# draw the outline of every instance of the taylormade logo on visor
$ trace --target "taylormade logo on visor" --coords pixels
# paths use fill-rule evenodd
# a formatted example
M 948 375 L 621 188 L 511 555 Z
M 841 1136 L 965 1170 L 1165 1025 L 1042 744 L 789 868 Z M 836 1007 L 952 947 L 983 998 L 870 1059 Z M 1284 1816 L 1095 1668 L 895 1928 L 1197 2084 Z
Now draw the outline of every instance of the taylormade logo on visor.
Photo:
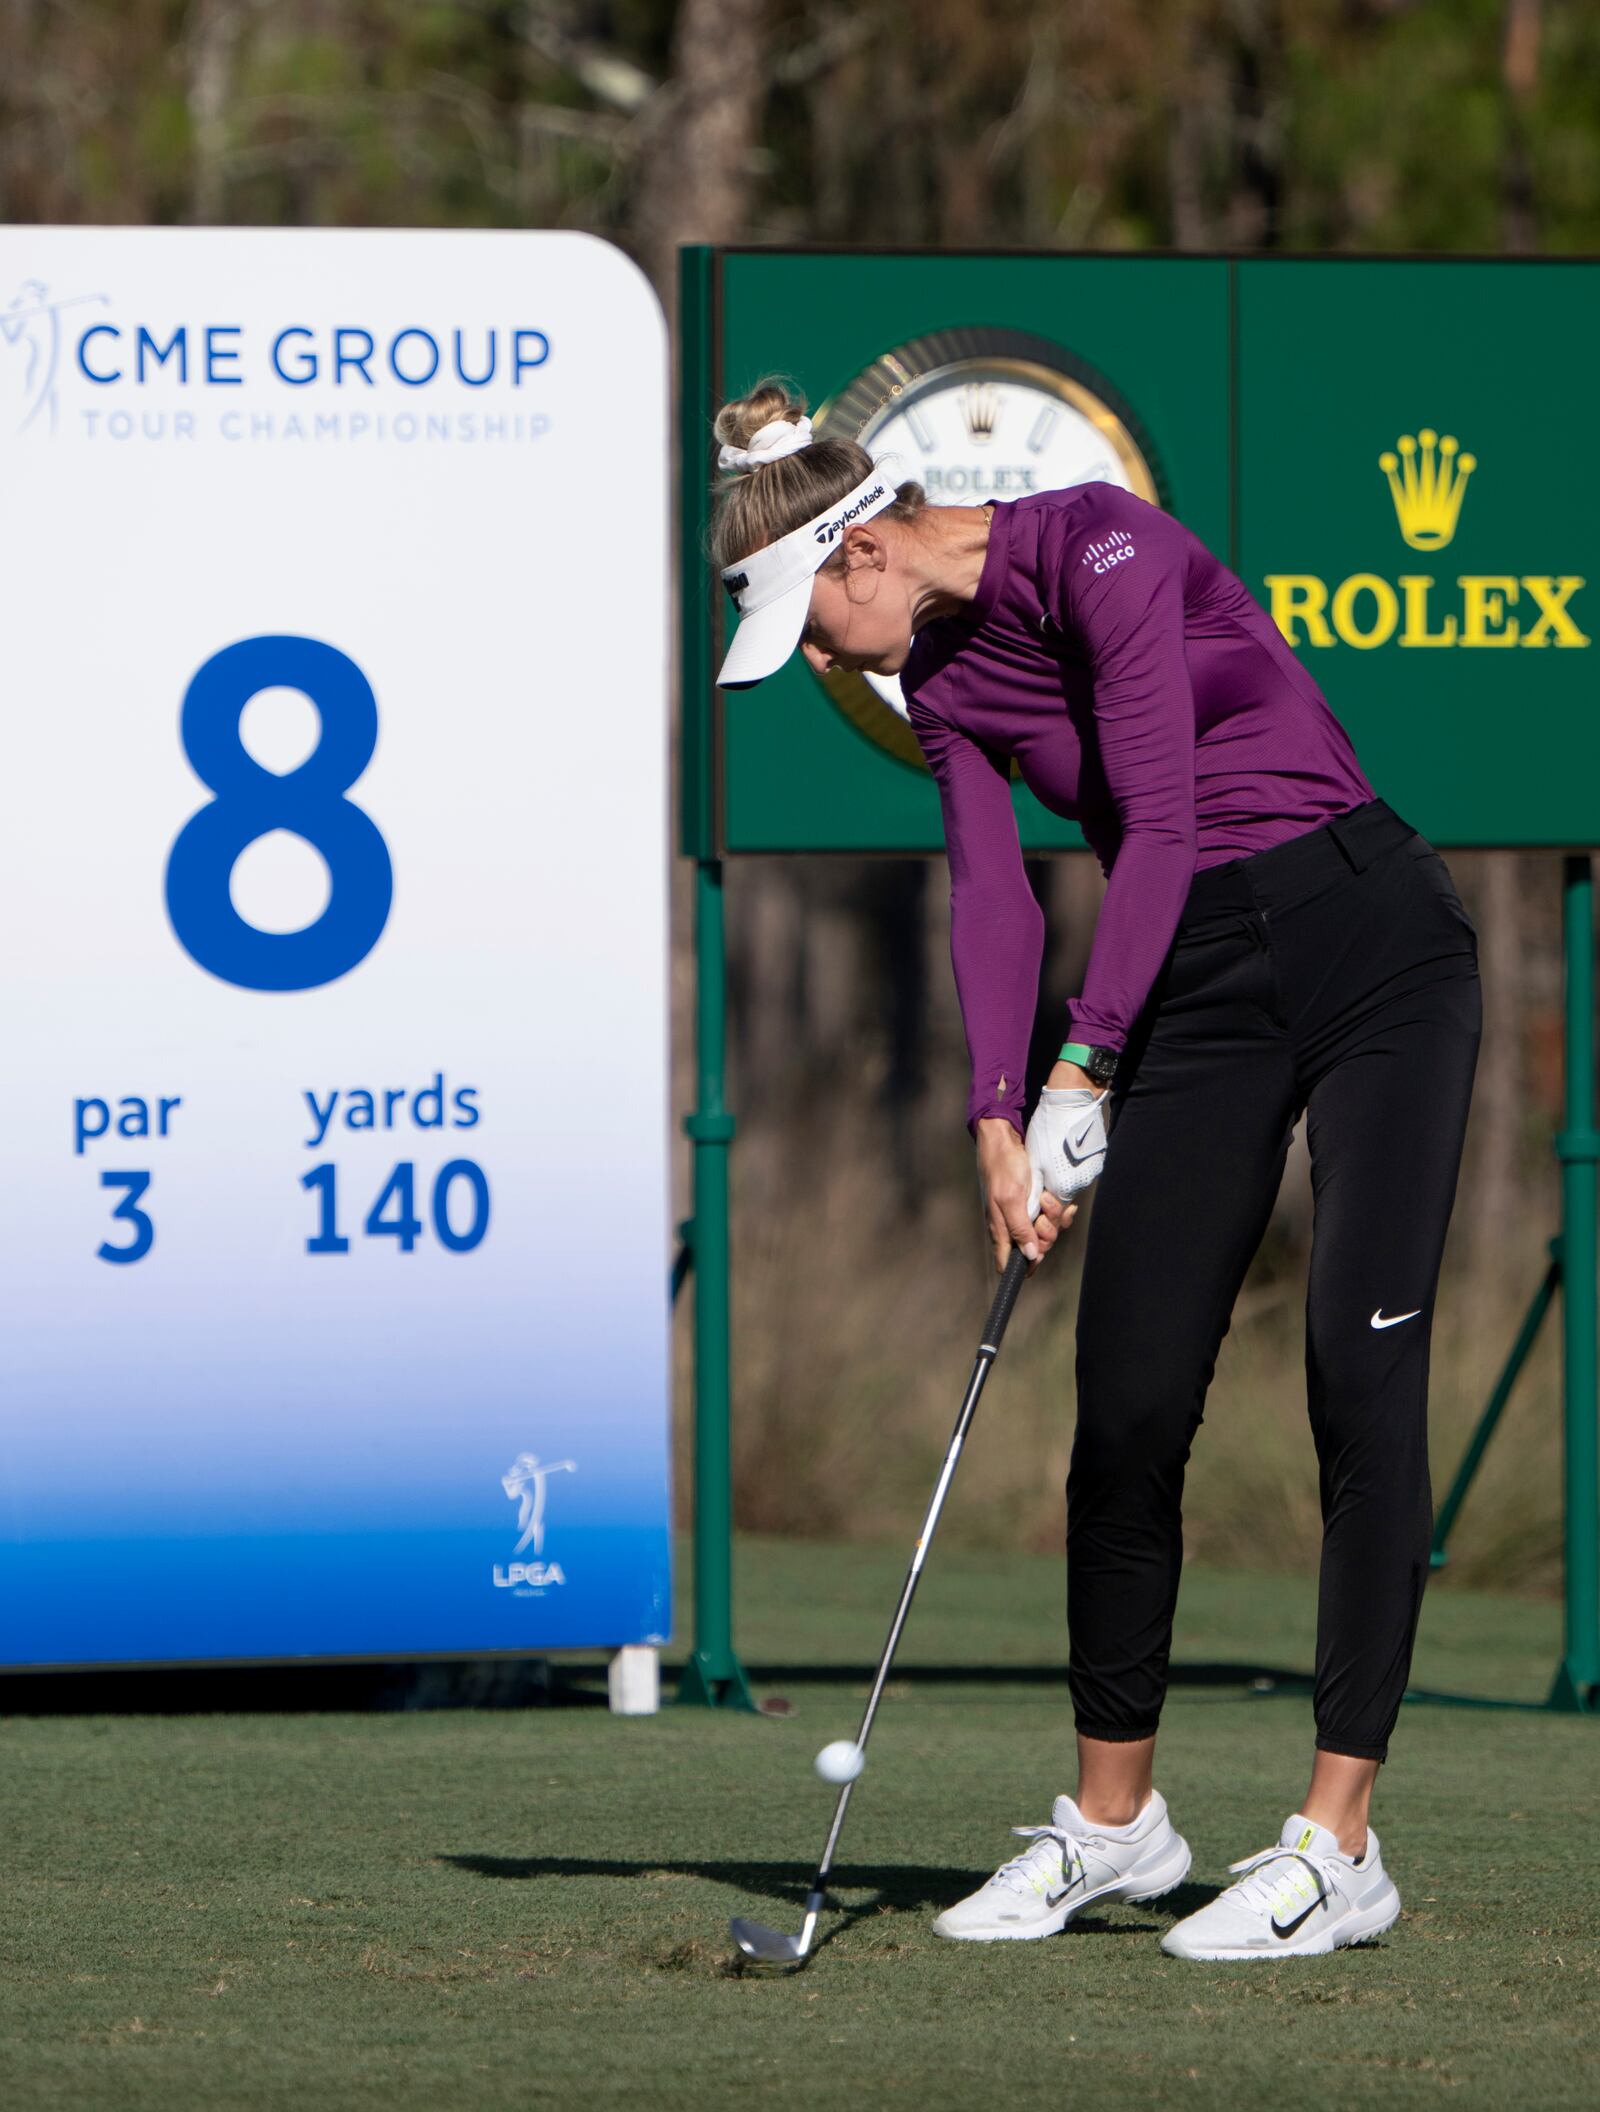
M 868 507 L 884 497 L 887 487 L 881 479 L 875 486 L 837 516 L 830 520 L 819 524 L 814 532 L 814 538 L 817 543 L 829 544 Z
M 747 686 L 775 671 L 795 648 L 805 624 L 807 603 L 815 576 L 849 526 L 881 513 L 895 498 L 896 487 L 891 471 L 875 465 L 856 487 L 832 502 L 835 510 L 815 516 L 726 567 L 721 574 L 739 612 L 740 623 L 717 678 L 722 686 Z

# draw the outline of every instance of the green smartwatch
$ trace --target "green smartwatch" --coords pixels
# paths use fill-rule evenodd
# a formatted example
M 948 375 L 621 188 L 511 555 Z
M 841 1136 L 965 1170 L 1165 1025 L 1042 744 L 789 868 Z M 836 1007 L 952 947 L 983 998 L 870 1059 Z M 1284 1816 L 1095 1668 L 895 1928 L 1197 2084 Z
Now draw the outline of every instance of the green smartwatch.
M 1114 1078 L 1121 1052 L 1110 1048 L 1069 1041 L 1061 1046 L 1058 1060 L 1070 1062 L 1082 1069 L 1096 1086 L 1109 1086 Z

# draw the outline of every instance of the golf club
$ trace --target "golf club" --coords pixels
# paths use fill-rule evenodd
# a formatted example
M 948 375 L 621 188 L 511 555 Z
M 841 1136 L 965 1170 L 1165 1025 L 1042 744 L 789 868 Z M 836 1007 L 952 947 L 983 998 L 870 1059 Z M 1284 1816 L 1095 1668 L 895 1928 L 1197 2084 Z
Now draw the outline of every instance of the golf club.
M 936 1526 L 987 1375 L 998 1352 L 1028 1264 L 1020 1250 L 1014 1248 L 997 1288 L 952 1436 L 934 1489 L 864 1711 L 855 1744 L 864 1751 Z M 743 1956 L 758 1963 L 791 1965 L 801 1963 L 809 1952 L 825 1897 L 827 1881 L 853 1787 L 853 1780 L 841 1789 L 816 1875 L 807 1898 L 803 1927 L 797 1938 L 741 1917 L 732 1918 L 729 1928 Z

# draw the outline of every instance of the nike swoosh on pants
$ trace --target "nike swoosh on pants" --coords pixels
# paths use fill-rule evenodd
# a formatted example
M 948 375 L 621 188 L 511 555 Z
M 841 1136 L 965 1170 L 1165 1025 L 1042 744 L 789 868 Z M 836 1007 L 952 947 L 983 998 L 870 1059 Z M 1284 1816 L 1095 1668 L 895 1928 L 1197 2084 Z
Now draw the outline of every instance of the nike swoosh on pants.
M 1386 1328 L 1419 1315 L 1422 1309 L 1417 1309 L 1412 1312 L 1386 1318 L 1382 1316 L 1381 1305 L 1371 1317 L 1371 1326 L 1375 1329 Z

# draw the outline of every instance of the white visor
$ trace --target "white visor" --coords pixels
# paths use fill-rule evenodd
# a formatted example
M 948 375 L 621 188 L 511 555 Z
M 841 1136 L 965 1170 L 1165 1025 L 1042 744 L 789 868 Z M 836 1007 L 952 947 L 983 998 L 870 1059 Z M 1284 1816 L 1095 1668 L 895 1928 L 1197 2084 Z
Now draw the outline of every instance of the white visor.
M 718 687 L 735 688 L 753 685 L 776 671 L 794 651 L 805 625 L 814 575 L 831 554 L 844 530 L 877 514 L 894 503 L 897 485 L 889 470 L 877 467 L 842 500 L 820 515 L 721 572 L 740 615 L 740 621 L 717 678 Z

